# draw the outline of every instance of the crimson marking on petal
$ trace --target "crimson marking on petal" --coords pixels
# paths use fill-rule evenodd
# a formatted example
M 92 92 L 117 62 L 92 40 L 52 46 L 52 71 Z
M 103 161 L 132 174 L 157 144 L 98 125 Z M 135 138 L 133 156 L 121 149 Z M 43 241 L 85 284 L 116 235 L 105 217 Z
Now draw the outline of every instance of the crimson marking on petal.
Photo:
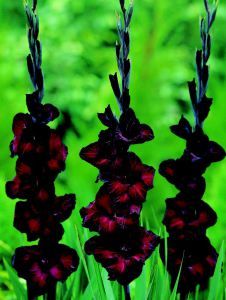
M 144 186 L 141 182 L 138 182 L 130 186 L 129 191 L 129 193 L 133 199 L 137 199 L 136 198 L 140 200 L 140 201 L 144 201 L 146 194 L 146 190 Z
M 81 151 L 80 152 L 80 157 L 85 160 L 93 159 L 97 158 L 98 155 L 100 150 L 99 144 L 97 142 L 92 144 L 91 144 L 88 146 L 84 148 L 83 147 Z
M 141 178 L 146 185 L 150 188 L 154 187 L 153 186 L 153 183 L 155 171 L 153 168 L 148 168 L 150 169 L 144 172 L 143 173 L 141 177 Z
M 118 181 L 112 181 L 109 185 L 109 192 L 112 193 L 116 193 L 114 194 L 119 195 L 127 191 L 128 188 L 128 184 L 123 184 L 122 182 Z
M 61 280 L 62 276 L 62 272 L 60 268 L 57 266 L 53 266 L 50 270 L 50 274 L 57 280 Z
M 41 225 L 39 220 L 37 219 L 32 219 L 28 220 L 28 226 L 30 230 L 30 231 L 34 233 L 34 232 L 38 232 L 40 229 Z

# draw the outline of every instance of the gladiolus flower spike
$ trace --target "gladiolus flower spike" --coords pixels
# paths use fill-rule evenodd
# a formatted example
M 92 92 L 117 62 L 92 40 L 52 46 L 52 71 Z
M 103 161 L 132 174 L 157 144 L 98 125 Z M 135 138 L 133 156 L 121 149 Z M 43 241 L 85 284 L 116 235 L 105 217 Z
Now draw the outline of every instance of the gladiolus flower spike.
M 182 156 L 178 160 L 170 159 L 162 162 L 160 166 L 159 173 L 163 176 L 180 191 L 175 198 L 166 200 L 166 210 L 163 222 L 169 234 L 168 243 L 168 259 L 167 268 L 172 278 L 172 286 L 174 285 L 181 266 L 181 272 L 178 289 L 184 295 L 194 290 L 198 284 L 203 289 L 207 286 L 209 278 L 213 275 L 218 255 L 206 235 L 206 230 L 217 222 L 217 216 L 213 209 L 201 199 L 205 191 L 206 184 L 203 175 L 208 167 L 214 162 L 222 161 L 225 156 L 225 152 L 223 148 L 215 142 L 210 140 L 203 130 L 203 124 L 209 113 L 212 102 L 206 95 L 209 72 L 208 60 L 210 55 L 211 43 L 210 30 L 216 15 L 216 5 L 212 9 L 207 0 L 205 0 L 205 6 L 207 14 L 207 18 L 201 20 L 200 27 L 202 45 L 202 49 L 196 52 L 197 84 L 195 79 L 188 84 L 191 100 L 195 118 L 195 125 L 194 129 L 183 115 L 178 124 L 170 127 L 173 133 L 186 141 L 186 148 Z M 160 247 L 160 254 L 163 262 L 165 263 L 164 241 L 162 241 Z
M 102 123 L 107 129 L 101 131 L 99 135 L 99 140 L 82 149 L 80 153 L 81 158 L 91 164 L 99 170 L 98 180 L 102 181 L 103 183 L 96 196 L 95 201 L 91 202 L 87 207 L 81 209 L 80 213 L 83 219 L 83 226 L 89 228 L 89 230 L 98 232 L 100 236 L 95 236 L 88 240 L 85 245 L 85 250 L 87 254 L 92 254 L 95 258 L 108 272 L 109 280 L 116 280 L 125 287 L 126 297 L 129 297 L 128 284 L 140 275 L 145 261 L 153 252 L 159 242 L 159 237 L 139 226 L 139 216 L 148 191 L 153 187 L 154 168 L 144 164 L 136 154 L 128 150 L 131 144 L 140 144 L 152 140 L 154 137 L 152 129 L 148 125 L 140 123 L 130 105 L 129 83 L 131 63 L 128 58 L 130 46 L 129 26 L 131 21 L 133 9 L 132 5 L 126 10 L 124 5 L 124 1 L 120 0 L 120 4 L 123 16 L 123 22 L 118 17 L 117 30 L 118 28 L 119 41 L 116 45 L 116 54 L 118 66 L 122 80 L 121 87 L 119 84 L 117 73 L 109 76 L 112 88 L 120 109 L 120 116 L 118 119 L 113 113 L 110 106 L 106 108 L 104 113 L 99 113 L 98 117 Z
M 62 237 L 64 230 L 61 223 L 67 219 L 71 214 L 75 206 L 75 194 L 68 194 L 58 197 L 55 193 L 54 182 L 60 172 L 65 169 L 65 162 L 67 155 L 67 148 L 62 141 L 56 130 L 50 128 L 47 124 L 59 116 L 58 109 L 50 104 L 41 104 L 44 93 L 43 76 L 41 66 L 42 57 L 40 40 L 38 40 L 39 26 L 38 18 L 35 12 L 37 1 L 33 1 L 33 8 L 26 4 L 25 8 L 29 26 L 28 37 L 30 53 L 27 58 L 27 63 L 29 74 L 35 90 L 32 94 L 27 94 L 26 99 L 29 113 L 20 113 L 15 116 L 13 122 L 13 128 L 14 138 L 10 144 L 11 156 L 17 156 L 16 169 L 16 175 L 14 179 L 6 183 L 6 193 L 11 199 L 19 198 L 24 201 L 17 202 L 15 211 L 14 222 L 15 228 L 21 232 L 27 234 L 27 241 L 32 241 L 39 240 L 38 245 L 20 247 L 16 249 L 12 263 L 19 276 L 23 278 L 27 281 L 28 293 L 28 299 L 33 299 L 40 295 L 47 294 L 49 298 L 55 299 L 56 283 L 59 281 L 65 281 L 69 275 L 77 269 L 78 265 L 78 255 L 74 250 L 65 245 L 59 243 Z

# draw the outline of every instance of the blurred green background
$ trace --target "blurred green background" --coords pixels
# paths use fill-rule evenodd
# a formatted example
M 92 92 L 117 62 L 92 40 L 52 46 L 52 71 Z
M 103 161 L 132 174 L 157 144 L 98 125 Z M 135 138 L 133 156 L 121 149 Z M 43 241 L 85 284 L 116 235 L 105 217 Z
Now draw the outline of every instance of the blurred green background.
M 57 178 L 57 189 L 59 194 L 74 192 L 77 196 L 77 207 L 70 220 L 64 223 L 76 224 L 81 231 L 81 221 L 78 211 L 83 206 L 94 200 L 98 187 L 95 183 L 97 170 L 79 158 L 79 152 L 82 147 L 96 140 L 101 127 L 97 119 L 97 112 L 103 112 L 109 102 L 118 115 L 118 108 L 109 84 L 108 75 L 117 71 L 114 46 L 116 39 L 116 17 L 115 12 L 120 10 L 116 0 L 84 0 L 80 1 L 62 0 L 39 0 L 38 11 L 40 22 L 40 37 L 43 48 L 43 68 L 45 76 L 45 101 L 53 104 L 70 115 L 73 125 L 68 131 L 64 138 L 69 150 L 66 171 Z M 131 27 L 131 56 L 132 63 L 131 86 L 132 106 L 141 122 L 151 125 L 155 133 L 155 138 L 152 142 L 132 147 L 145 163 L 154 166 L 157 170 L 161 160 L 180 157 L 184 148 L 184 142 L 170 133 L 169 126 L 176 123 L 182 113 L 193 122 L 187 87 L 187 81 L 195 77 L 194 60 L 195 48 L 200 47 L 199 32 L 199 17 L 204 14 L 203 1 L 191 0 L 140 0 L 135 1 L 134 15 Z M 26 68 L 26 57 L 28 50 L 26 31 L 26 22 L 22 0 L 0 1 L 0 99 L 1 103 L 0 120 L 0 256 L 10 257 L 16 247 L 26 243 L 24 236 L 13 228 L 13 218 L 15 202 L 7 198 L 4 185 L 6 181 L 12 179 L 15 173 L 15 159 L 10 159 L 9 144 L 13 136 L 11 130 L 13 116 L 19 112 L 26 112 L 25 93 L 31 91 L 31 85 Z M 216 141 L 226 148 L 226 46 L 226 5 L 223 0 L 219 5 L 216 22 L 212 32 L 213 42 L 212 54 L 210 62 L 210 79 L 208 95 L 215 99 L 204 129 L 211 139 Z M 218 250 L 226 235 L 226 160 L 210 167 L 206 173 L 207 189 L 203 199 L 215 209 L 218 215 L 218 223 L 208 230 L 208 235 Z M 149 192 L 143 211 L 143 217 L 148 220 L 153 231 L 159 232 L 165 208 L 165 198 L 176 195 L 176 189 L 156 172 L 154 189 Z M 0 282 L 2 290 L 10 288 L 10 284 L 2 266 L 0 272 Z M 53 126 L 61 125 L 62 119 L 58 119 Z M 70 236 L 71 244 L 76 237 Z

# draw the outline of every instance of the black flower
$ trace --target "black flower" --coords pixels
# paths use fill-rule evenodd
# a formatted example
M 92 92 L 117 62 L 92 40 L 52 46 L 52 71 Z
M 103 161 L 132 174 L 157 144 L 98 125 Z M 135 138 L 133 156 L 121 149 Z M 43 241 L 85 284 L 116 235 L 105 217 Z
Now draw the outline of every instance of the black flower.
M 181 293 L 185 294 L 190 291 L 194 291 L 198 283 L 202 288 L 206 288 L 209 278 L 213 275 L 218 257 L 217 253 L 210 243 L 209 239 L 204 236 L 197 240 L 178 240 L 172 237 L 167 240 L 168 255 L 167 258 L 167 268 L 172 278 L 172 288 L 175 283 L 181 266 L 180 278 L 179 282 L 178 289 Z M 160 246 L 160 256 L 164 264 L 166 260 L 165 251 L 164 240 L 162 240 Z
M 217 216 L 213 209 L 207 204 L 203 201 L 199 200 L 199 201 L 187 198 L 182 194 L 178 194 L 175 198 L 167 199 L 166 202 L 166 210 L 165 215 L 163 220 L 163 224 L 165 225 L 167 230 L 171 236 L 175 236 L 179 239 L 183 239 L 187 240 L 194 239 L 198 239 L 200 236 L 205 234 L 207 228 L 214 225 L 217 220 Z
M 45 206 L 38 206 L 31 201 L 21 202 L 23 201 L 17 202 L 15 211 L 14 222 L 14 226 L 20 231 L 27 234 L 28 241 L 32 241 L 39 238 L 54 241 L 59 241 L 62 237 L 64 231 L 61 222 L 65 221 L 71 214 L 75 206 L 75 196 L 71 194 L 59 197 L 55 197 L 55 199 L 51 199 L 50 203 L 45 203 Z
M 158 236 L 149 231 L 144 230 L 142 227 L 137 227 L 132 230 L 123 232 L 119 234 L 95 236 L 88 240 L 85 245 L 85 249 L 86 253 L 94 255 L 95 259 L 102 264 L 102 265 L 108 272 L 110 280 L 116 280 L 123 285 L 127 285 L 141 274 L 143 265 L 144 265 L 145 261 L 152 253 L 158 244 L 159 240 Z
M 204 193 L 206 185 L 203 177 L 202 176 L 203 171 L 202 165 L 193 164 L 190 159 L 186 156 L 176 160 L 171 159 L 164 161 L 160 164 L 159 171 L 161 175 L 165 177 L 168 181 L 176 186 L 180 190 L 191 197 L 196 198 L 201 198 Z
M 95 201 L 90 203 L 86 208 L 81 209 L 80 213 L 83 219 L 83 226 L 88 228 L 92 231 L 96 231 L 102 233 L 112 233 L 136 225 L 138 225 L 140 212 L 141 210 L 141 205 L 134 203 L 128 203 L 124 204 L 118 203 L 117 199 L 116 199 L 109 194 L 106 183 L 100 189 L 96 196 Z
M 41 295 L 47 292 L 50 287 L 55 285 L 56 282 L 60 281 L 62 282 L 66 280 L 69 275 L 77 269 L 79 260 L 76 251 L 63 244 L 56 244 L 50 248 L 44 248 L 41 246 L 33 246 L 21 247 L 17 248 L 14 255 L 12 264 L 18 273 L 18 275 L 26 280 L 29 288 L 35 296 Z

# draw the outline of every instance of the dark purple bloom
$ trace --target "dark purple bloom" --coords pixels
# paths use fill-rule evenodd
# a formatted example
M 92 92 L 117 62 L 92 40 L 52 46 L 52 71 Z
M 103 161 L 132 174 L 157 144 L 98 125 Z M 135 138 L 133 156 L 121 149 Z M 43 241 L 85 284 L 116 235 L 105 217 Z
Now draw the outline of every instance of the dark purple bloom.
M 19 154 L 21 145 L 22 143 L 23 136 L 22 134 L 27 131 L 29 131 L 29 127 L 30 128 L 32 123 L 32 119 L 30 115 L 29 114 L 25 114 L 19 113 L 14 117 L 13 124 L 13 128 L 14 138 L 10 145 L 11 151 L 11 155 L 13 156 L 17 154 Z M 28 142 L 27 145 L 24 143 L 23 142 L 25 152 L 27 148 L 28 149 L 32 149 L 32 144 L 31 146 Z
M 55 241 L 59 241 L 62 237 L 64 231 L 62 225 L 54 219 L 55 218 L 51 215 L 51 211 L 47 211 L 41 212 L 36 210 L 32 204 L 28 202 L 17 202 L 15 212 L 14 223 L 14 227 L 18 229 L 21 233 L 26 233 L 28 241 L 33 241 L 39 238 L 43 239 L 45 238 L 49 239 L 53 238 Z
M 99 118 L 104 125 L 108 127 L 109 130 L 101 131 L 100 135 L 100 139 L 108 136 L 109 140 L 113 137 L 116 142 L 121 142 L 129 145 L 134 144 L 139 144 L 153 139 L 154 135 L 152 129 L 148 125 L 144 124 L 140 124 L 139 120 L 136 117 L 134 111 L 130 108 L 123 112 L 118 120 L 113 114 L 111 110 L 110 106 L 108 106 L 103 114 L 98 114 Z
M 132 152 L 128 152 L 122 159 L 119 159 L 121 163 L 119 164 L 117 169 L 111 170 L 106 174 L 100 174 L 100 178 L 104 178 L 107 183 L 109 193 L 116 198 L 118 202 L 124 203 L 132 201 L 139 202 L 137 203 L 145 201 L 147 191 L 153 187 L 153 182 L 155 169 L 146 165 L 142 164 L 141 160 Z
M 13 258 L 13 266 L 18 273 L 18 275 L 26 280 L 29 287 L 34 295 L 41 295 L 47 292 L 50 287 L 55 285 L 59 281 L 63 282 L 67 279 L 69 275 L 77 269 L 79 260 L 76 251 L 75 251 L 69 247 L 62 244 L 57 244 L 50 248 L 44 248 L 41 246 L 33 246 L 21 247 L 17 248 Z
M 44 104 L 40 103 L 38 98 L 39 96 L 37 91 L 31 94 L 27 94 L 26 100 L 27 106 L 31 116 L 39 123 L 43 123 L 44 124 L 49 123 L 49 122 L 54 120 L 59 116 L 59 112 L 57 108 L 51 104 Z
M 62 237 L 64 231 L 62 226 L 60 223 L 64 221 L 69 218 L 75 206 L 75 197 L 72 193 L 72 195 L 66 195 L 61 197 L 57 197 L 48 203 L 45 203 L 45 209 L 43 209 L 43 205 L 38 207 L 30 201 L 22 202 L 23 201 L 17 202 L 15 211 L 14 222 L 14 226 L 20 231 L 27 234 L 28 241 L 38 240 L 38 238 L 45 239 L 53 239 L 53 241 L 59 241 Z
M 178 240 L 175 238 L 168 238 L 167 243 L 168 250 L 167 265 L 167 269 L 172 277 L 172 288 L 175 283 L 181 266 L 180 280 L 179 281 L 178 290 L 183 293 L 187 293 L 190 291 L 195 291 L 196 286 L 199 285 L 203 288 L 206 288 L 208 283 L 209 278 L 213 275 L 218 256 L 217 252 L 210 243 L 209 239 L 204 236 L 196 240 Z M 165 255 L 165 250 L 164 241 L 162 240 L 160 247 L 160 254 L 163 262 L 165 263 L 166 260 Z
M 204 178 L 201 176 L 203 172 L 202 167 L 193 164 L 190 159 L 182 157 L 182 158 L 176 160 L 172 159 L 166 160 L 161 163 L 159 169 L 160 174 L 166 178 L 169 182 L 175 185 L 178 189 L 194 198 L 201 198 L 204 193 L 206 187 Z
M 143 230 L 145 229 L 141 227 L 137 227 L 132 230 L 123 232 L 119 234 L 95 236 L 86 242 L 85 247 L 85 251 L 89 254 L 94 255 L 95 259 L 102 264 L 103 268 L 104 266 L 108 272 L 110 280 L 116 280 L 123 285 L 127 285 L 141 274 L 142 270 L 144 264 L 146 259 L 150 256 L 159 242 L 159 237 L 149 231 Z
M 19 198 L 24 199 L 34 197 L 34 194 L 38 194 L 42 193 L 41 198 L 44 196 L 42 192 L 46 191 L 48 193 L 53 190 L 52 184 L 59 172 L 63 171 L 65 167 L 65 162 L 67 155 L 67 149 L 54 129 L 50 129 L 47 125 L 36 124 L 32 119 L 29 119 L 29 115 L 18 114 L 14 120 L 14 132 L 15 136 L 12 142 L 13 155 L 18 155 L 18 159 L 16 167 L 16 177 L 6 185 L 6 190 L 9 197 L 13 198 Z
M 130 107 L 129 109 L 122 113 L 119 120 L 119 129 L 116 137 L 130 144 L 137 144 L 146 142 L 151 140 L 154 138 L 154 134 L 151 128 L 146 124 L 140 124 L 139 120 L 137 119 L 135 114 L 133 110 Z
M 57 173 L 65 169 L 65 160 L 67 156 L 67 147 L 63 144 L 61 139 L 55 130 L 50 129 L 47 125 L 38 124 L 32 119 L 30 115 L 26 114 L 19 114 L 14 117 L 13 126 L 14 138 L 11 145 L 12 156 L 17 155 L 22 158 L 38 166 L 39 160 L 46 161 L 40 172 L 43 171 Z M 33 154 L 37 156 L 36 160 L 35 162 L 33 158 Z
M 172 125 L 170 128 L 173 133 L 181 138 L 185 139 L 186 140 L 191 136 L 192 132 L 192 128 L 188 120 L 183 116 L 182 116 L 178 124 L 176 125 Z
M 111 233 L 116 232 L 121 229 L 124 230 L 129 227 L 139 224 L 139 217 L 142 206 L 133 202 L 124 204 L 118 203 L 117 199 L 109 194 L 106 183 L 100 189 L 96 196 L 95 201 L 90 203 L 86 208 L 81 209 L 80 213 L 83 219 L 83 226 L 88 228 L 92 231 L 96 231 L 102 233 Z
M 225 155 L 225 150 L 218 144 L 216 142 L 210 141 L 207 135 L 205 135 L 202 129 L 196 129 L 189 137 L 187 140 L 187 151 L 192 154 L 196 159 L 197 160 L 202 160 L 209 166 L 211 163 L 220 161 L 224 159 Z
M 83 148 L 80 153 L 80 157 L 84 160 L 93 165 L 99 169 L 103 169 L 113 164 L 116 159 L 116 148 L 115 150 L 111 143 L 107 143 L 95 142 Z
M 117 158 L 117 155 L 121 154 L 128 150 L 129 145 L 134 144 L 142 143 L 153 139 L 154 135 L 152 129 L 148 125 L 142 124 L 137 119 L 133 110 L 129 109 L 121 114 L 119 121 L 114 116 L 109 105 L 104 112 L 106 113 L 98 114 L 99 118 L 104 125 L 110 127 L 106 130 L 102 130 L 99 136 L 99 140 L 82 149 L 80 153 L 81 158 L 85 160 L 100 169 L 108 168 L 112 163 L 114 166 L 114 162 Z
M 178 239 L 184 240 L 189 240 L 196 239 L 200 236 L 206 233 L 206 229 L 211 226 L 215 224 L 217 220 L 216 214 L 210 206 L 203 201 L 199 200 L 200 201 L 190 199 L 182 194 L 178 194 L 175 198 L 167 199 L 166 202 L 166 210 L 163 222 L 169 234 L 174 236 L 176 235 Z

